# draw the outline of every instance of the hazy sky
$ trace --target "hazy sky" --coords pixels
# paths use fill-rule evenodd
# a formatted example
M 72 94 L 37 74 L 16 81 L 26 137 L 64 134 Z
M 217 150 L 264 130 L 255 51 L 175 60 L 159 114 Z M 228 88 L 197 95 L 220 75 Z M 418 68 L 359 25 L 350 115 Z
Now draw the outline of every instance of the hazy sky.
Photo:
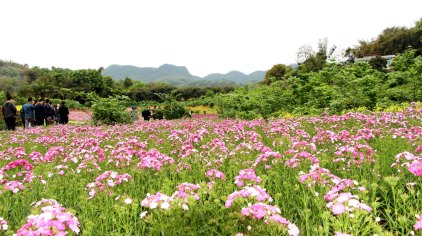
M 76 69 L 106 67 L 111 64 L 157 67 L 165 63 L 186 66 L 192 74 L 202 76 L 211 73 L 226 73 L 231 70 L 237 70 L 248 73 L 258 70 L 265 70 L 278 63 L 290 64 L 296 62 L 296 50 L 305 44 L 316 46 L 318 39 L 327 37 L 330 44 L 335 44 L 342 48 L 355 45 L 359 39 L 368 40 L 378 35 L 385 27 L 400 26 L 412 27 L 422 16 L 422 0 L 297 0 L 293 1 L 271 0 L 130 0 L 111 1 L 77 0 L 0 0 L 0 59 L 49 68 L 52 66 Z

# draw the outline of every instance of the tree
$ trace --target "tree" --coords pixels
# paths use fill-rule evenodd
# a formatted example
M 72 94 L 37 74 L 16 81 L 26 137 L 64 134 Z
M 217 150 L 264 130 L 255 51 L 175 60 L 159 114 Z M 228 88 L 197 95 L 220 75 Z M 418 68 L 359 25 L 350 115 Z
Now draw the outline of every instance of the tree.
M 291 68 L 283 64 L 276 64 L 268 71 L 267 72 L 264 79 L 263 84 L 270 84 L 276 81 L 282 80 L 286 78 L 289 73 L 291 72 Z
M 383 72 L 385 71 L 387 64 L 387 59 L 384 58 L 380 56 L 376 56 L 376 57 L 370 59 L 369 63 L 373 69 Z
M 319 40 L 318 47 L 318 51 L 314 51 L 311 46 L 307 45 L 303 46 L 298 50 L 297 54 L 299 65 L 299 69 L 306 72 L 316 72 L 324 68 L 325 64 L 326 64 L 327 60 L 330 60 L 333 54 L 336 49 L 335 45 L 328 49 L 328 42 L 327 38 L 323 39 L 324 40 Z
M 131 80 L 129 77 L 126 77 L 123 84 L 125 88 L 128 88 L 132 86 L 133 84 L 132 78 Z

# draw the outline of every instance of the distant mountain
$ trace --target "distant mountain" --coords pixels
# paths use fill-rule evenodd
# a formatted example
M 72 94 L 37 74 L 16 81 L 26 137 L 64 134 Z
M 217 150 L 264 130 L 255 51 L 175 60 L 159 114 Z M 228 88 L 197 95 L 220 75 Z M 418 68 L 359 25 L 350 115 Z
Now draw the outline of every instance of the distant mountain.
M 112 77 L 113 79 L 120 80 L 125 79 L 126 77 L 146 83 L 153 82 L 165 82 L 179 86 L 207 86 L 242 85 L 256 83 L 263 80 L 265 76 L 266 71 L 257 71 L 248 75 L 238 71 L 232 71 L 226 74 L 211 74 L 202 78 L 200 77 L 191 75 L 187 68 L 183 66 L 177 66 L 168 64 L 164 64 L 158 68 L 146 67 L 139 67 L 128 65 L 111 65 L 103 70 L 103 75 Z

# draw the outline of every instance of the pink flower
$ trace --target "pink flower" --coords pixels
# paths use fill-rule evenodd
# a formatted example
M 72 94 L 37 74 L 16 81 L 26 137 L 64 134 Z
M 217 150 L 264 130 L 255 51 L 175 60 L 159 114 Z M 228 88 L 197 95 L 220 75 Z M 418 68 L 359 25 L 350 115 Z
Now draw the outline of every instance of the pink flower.
M 206 174 L 206 176 L 212 178 L 216 178 L 220 179 L 225 180 L 225 177 L 224 173 L 219 171 L 215 169 L 213 169 L 209 170 Z
M 335 204 L 332 206 L 332 210 L 333 214 L 338 215 L 342 214 L 345 210 L 345 208 L 343 204 Z
M 244 181 L 246 180 L 257 183 L 261 183 L 261 181 L 262 181 L 260 177 L 256 175 L 254 169 L 245 169 L 239 171 L 239 175 L 235 177 L 235 182 L 238 187 L 242 187 L 244 185 Z
M 417 230 L 422 230 L 422 214 L 418 216 L 416 216 L 417 218 L 416 224 L 414 225 L 414 229 Z
M 413 162 L 409 167 L 408 170 L 413 174 L 417 176 L 422 176 L 422 160 L 418 160 L 420 161 Z

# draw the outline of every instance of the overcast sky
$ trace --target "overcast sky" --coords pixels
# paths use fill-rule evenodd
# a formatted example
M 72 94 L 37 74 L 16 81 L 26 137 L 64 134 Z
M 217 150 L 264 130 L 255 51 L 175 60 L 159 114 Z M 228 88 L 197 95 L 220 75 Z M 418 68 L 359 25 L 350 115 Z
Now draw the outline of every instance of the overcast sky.
M 412 27 L 422 16 L 422 0 L 320 0 L 297 0 L 293 1 L 271 0 L 124 0 L 117 1 L 71 0 L 0 0 L 0 59 L 14 61 L 19 63 L 50 68 L 51 66 L 76 69 L 106 67 L 111 64 L 132 65 L 146 67 L 157 67 L 165 63 L 186 66 L 192 74 L 202 76 L 212 73 L 226 73 L 232 70 L 237 70 L 248 73 L 258 70 L 266 70 L 279 63 L 289 64 L 296 62 L 296 53 L 298 48 L 306 44 L 316 46 L 318 39 L 327 37 L 330 44 L 335 44 L 341 48 L 356 45 L 359 39 L 369 40 L 379 34 L 385 27 L 400 26 Z

